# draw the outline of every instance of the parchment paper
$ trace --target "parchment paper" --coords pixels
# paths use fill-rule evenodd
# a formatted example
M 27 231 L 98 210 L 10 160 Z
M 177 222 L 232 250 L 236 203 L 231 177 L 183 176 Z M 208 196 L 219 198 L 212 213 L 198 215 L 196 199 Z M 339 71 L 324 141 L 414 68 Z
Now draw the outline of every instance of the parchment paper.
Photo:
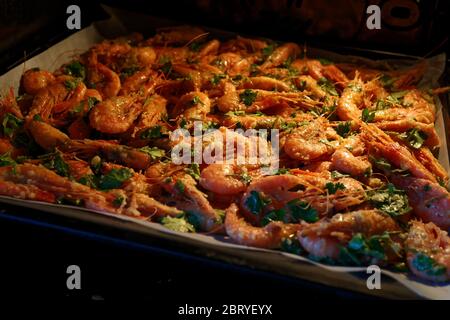
M 93 221 L 106 224 L 110 221 L 123 222 L 123 226 L 141 232 L 198 247 L 207 250 L 209 256 L 218 257 L 225 255 L 230 262 L 230 257 L 234 257 L 233 262 L 245 264 L 272 271 L 329 285 L 392 298 L 402 298 L 421 297 L 433 299 L 450 299 L 450 284 L 436 285 L 418 279 L 410 274 L 397 273 L 382 269 L 383 276 L 380 290 L 369 290 L 366 286 L 367 273 L 365 268 L 330 266 L 314 262 L 303 257 L 278 251 L 253 248 L 233 244 L 225 237 L 200 234 L 188 234 L 174 232 L 165 228 L 159 224 L 101 212 L 94 213 L 82 208 L 20 200 L 1 196 L 0 201 L 12 204 L 46 211 L 65 216 Z M 53 70 L 76 55 L 84 51 L 102 39 L 98 26 L 93 25 L 74 34 L 40 54 L 34 57 L 0 77 L 0 87 L 3 93 L 11 86 L 17 90 L 20 78 L 24 70 L 34 67 L 38 67 L 42 69 Z M 449 170 L 449 164 L 447 146 L 445 139 L 445 130 L 440 101 L 436 99 L 438 109 L 436 125 L 442 144 L 439 159 L 446 169 Z M 428 59 L 429 67 L 426 77 L 426 83 L 437 87 L 437 80 L 444 70 L 445 56 L 441 55 Z M 346 61 L 359 58 L 342 56 L 329 52 L 316 50 L 323 57 L 328 57 L 336 61 Z M 393 61 L 375 62 L 394 66 L 412 63 L 401 60 Z M 119 30 L 123 30 L 123 26 L 118 25 L 116 21 L 109 21 L 108 26 L 114 25 Z

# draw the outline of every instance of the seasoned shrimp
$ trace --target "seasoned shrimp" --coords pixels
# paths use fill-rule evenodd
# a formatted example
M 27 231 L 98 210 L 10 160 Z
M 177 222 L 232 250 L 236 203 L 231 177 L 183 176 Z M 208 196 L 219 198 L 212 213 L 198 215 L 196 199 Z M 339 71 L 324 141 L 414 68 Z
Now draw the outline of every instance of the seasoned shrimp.
M 399 188 L 405 190 L 408 196 L 410 205 L 416 215 L 426 222 L 432 222 L 444 230 L 448 230 L 450 227 L 450 194 L 445 188 L 434 182 L 424 179 L 412 177 L 394 176 L 390 178 L 394 184 Z
M 337 116 L 342 120 L 359 120 L 361 116 L 361 112 L 360 107 L 364 102 L 363 83 L 357 74 L 355 77 L 347 86 L 343 91 L 338 103 L 336 110 Z
M 43 121 L 51 123 L 58 123 L 57 119 L 53 119 L 52 115 L 57 112 L 61 112 L 76 106 L 84 97 L 86 90 L 85 84 L 69 76 L 59 76 L 55 81 L 38 91 L 38 93 L 34 96 L 30 110 L 25 119 L 28 124 L 31 121 L 36 117 L 40 117 Z
M 103 140 L 93 140 L 86 139 L 82 140 L 70 140 L 59 148 L 65 152 L 72 152 L 81 158 L 89 160 L 95 156 L 100 155 L 104 157 L 109 161 L 117 162 L 123 164 L 136 170 L 146 170 L 155 160 L 148 154 L 138 149 Z
M 246 191 L 246 178 L 251 179 L 249 174 L 247 168 L 231 164 L 221 164 L 217 163 L 215 164 L 211 164 L 201 171 L 200 181 L 199 182 L 202 187 L 210 191 L 223 195 L 233 195 Z
M 348 243 L 354 235 L 359 233 L 366 237 L 369 237 L 387 232 L 397 232 L 401 230 L 394 220 L 390 217 L 380 213 L 376 210 L 360 210 L 347 213 L 337 214 L 330 218 L 319 221 L 313 224 L 305 225 L 298 233 L 298 238 L 304 249 L 312 255 L 318 258 L 330 258 L 334 260 L 339 259 L 340 248 Z
M 262 177 L 251 183 L 244 194 L 241 201 L 241 206 L 246 217 L 256 222 L 260 219 L 267 213 L 273 210 L 284 209 L 287 211 L 291 211 L 289 204 L 296 201 L 301 201 L 305 208 L 312 208 L 317 212 L 318 216 L 322 216 L 334 210 L 342 210 L 363 203 L 366 199 L 364 190 L 359 182 L 351 178 L 343 178 L 336 181 L 343 185 L 342 189 L 338 190 L 333 194 L 329 194 L 325 189 L 326 185 L 330 182 L 329 173 L 325 172 L 325 174 L 298 170 L 295 171 L 291 170 L 291 174 Z M 255 208 L 252 204 L 257 196 L 266 206 Z
M 284 151 L 293 159 L 304 161 L 309 161 L 317 159 L 321 157 L 331 155 L 337 146 L 337 140 L 331 142 L 330 139 L 336 139 L 337 135 L 333 128 L 330 127 L 324 119 L 318 118 L 317 120 L 312 121 L 293 130 L 287 137 L 284 146 Z
M 293 89 L 286 83 L 280 80 L 268 77 L 262 76 L 258 76 L 256 77 L 251 77 L 242 82 L 238 88 L 239 89 L 259 89 L 263 90 L 272 91 L 287 92 Z
M 366 159 L 368 158 L 363 156 L 361 157 L 356 157 L 349 151 L 345 148 L 340 148 L 335 151 L 331 157 L 331 160 L 333 169 L 337 170 L 341 172 L 349 174 L 356 177 L 366 174 L 370 173 L 371 167 L 371 163 Z
M 449 181 L 449 173 L 445 169 L 433 155 L 428 147 L 422 147 L 419 149 L 413 149 L 413 153 L 416 159 L 422 163 L 439 181 L 441 181 L 444 186 L 447 186 Z
M 55 76 L 51 73 L 47 71 L 43 70 L 39 70 L 38 68 L 28 69 L 22 76 L 21 81 L 21 87 L 25 93 L 32 95 L 36 95 L 40 90 L 46 87 L 50 84 L 55 81 Z
M 111 69 L 98 61 L 96 51 L 92 50 L 88 57 L 87 72 L 87 80 L 90 86 L 94 88 L 99 91 L 103 99 L 106 99 L 117 95 L 121 87 L 120 77 Z
M 28 128 L 32 136 L 38 145 L 42 147 L 45 151 L 53 151 L 56 147 L 61 146 L 70 140 L 66 134 L 50 125 L 44 122 L 36 120 L 32 120 L 29 124 Z
M 239 210 L 236 204 L 232 204 L 225 212 L 225 229 L 228 236 L 239 244 L 269 249 L 272 248 L 280 248 L 283 239 L 288 238 L 297 232 L 301 229 L 301 225 L 297 224 L 287 224 L 280 222 L 271 222 L 262 228 L 253 226 L 240 217 L 238 213 Z
M 117 209 L 112 204 L 113 199 L 112 196 L 92 189 L 86 186 L 60 176 L 54 172 L 42 166 L 27 163 L 14 166 L 0 167 L 0 180 L 14 182 L 20 185 L 32 185 L 44 191 L 52 193 L 58 197 L 74 200 L 83 200 L 86 208 L 105 211 L 108 212 L 117 213 Z
M 411 174 L 419 178 L 427 179 L 432 182 L 436 182 L 436 179 L 432 173 L 421 163 L 415 158 L 407 148 L 402 146 L 396 142 L 388 135 L 376 126 L 373 124 L 362 124 L 362 132 L 360 136 L 369 148 L 369 154 L 380 155 L 388 160 L 398 168 L 405 169 L 411 172 Z
M 407 254 L 407 260 L 410 270 L 416 275 L 421 278 L 435 282 L 442 282 L 450 280 L 450 239 L 447 233 L 439 228 L 431 222 L 426 224 L 419 221 L 413 221 L 405 243 Z
M 101 132 L 111 134 L 122 133 L 128 130 L 139 115 L 142 110 L 142 105 L 136 102 L 136 97 L 126 96 L 116 96 L 103 101 L 97 104 L 91 111 L 89 116 L 90 124 L 93 128 Z
M 285 62 L 286 60 L 290 59 L 294 60 L 301 52 L 301 48 L 297 44 L 293 43 L 285 43 L 274 50 L 268 57 L 265 62 L 261 65 L 261 69 L 264 69 L 278 66 Z

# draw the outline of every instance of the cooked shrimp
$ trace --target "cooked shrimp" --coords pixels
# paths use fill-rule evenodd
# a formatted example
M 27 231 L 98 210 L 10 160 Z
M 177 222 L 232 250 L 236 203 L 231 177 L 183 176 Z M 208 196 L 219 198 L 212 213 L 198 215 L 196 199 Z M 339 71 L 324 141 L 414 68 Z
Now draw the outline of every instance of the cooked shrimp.
M 442 282 L 450 280 L 450 239 L 447 233 L 439 228 L 431 222 L 426 224 L 419 221 L 413 221 L 405 242 L 407 253 L 407 260 L 410 270 L 415 274 L 421 278 L 435 282 Z
M 295 171 L 291 170 L 291 174 L 262 177 L 251 183 L 244 194 L 241 201 L 241 206 L 245 215 L 254 222 L 258 221 L 261 218 L 268 212 L 282 208 L 286 209 L 286 205 L 292 201 L 298 200 L 317 211 L 319 216 L 323 216 L 334 209 L 341 210 L 363 203 L 366 197 L 364 190 L 359 182 L 351 178 L 343 178 L 337 181 L 343 184 L 343 190 L 338 190 L 333 194 L 328 194 L 325 188 L 326 184 L 330 181 L 329 177 L 321 173 L 317 173 L 299 170 Z M 255 196 L 255 192 L 265 200 L 266 205 L 262 208 L 258 208 L 260 212 L 252 212 L 251 203 L 251 198 Z
M 261 69 L 264 69 L 278 66 L 285 62 L 285 61 L 289 59 L 294 60 L 301 52 L 301 48 L 297 44 L 293 43 L 285 43 L 274 50 L 268 57 L 265 62 L 261 65 Z
M 437 179 L 442 182 L 444 186 L 448 185 L 449 179 L 449 174 L 432 154 L 429 148 L 425 147 L 421 147 L 420 149 L 413 149 L 413 153 L 416 159 L 422 163 Z
M 288 84 L 280 80 L 268 77 L 262 76 L 258 76 L 256 77 L 252 77 L 248 78 L 240 84 L 239 89 L 258 89 L 270 91 L 274 91 L 285 92 L 293 90 Z
M 51 73 L 47 71 L 34 68 L 28 70 L 22 75 L 21 82 L 21 88 L 27 93 L 31 95 L 35 95 L 42 89 L 46 87 L 50 84 L 55 81 L 55 76 Z
M 291 158 L 303 161 L 311 161 L 321 157 L 331 155 L 337 146 L 337 141 L 331 141 L 328 139 L 336 139 L 337 135 L 333 128 L 329 127 L 325 119 L 318 118 L 317 120 L 312 121 L 293 130 L 287 137 L 284 146 L 284 150 Z
M 338 117 L 342 120 L 359 120 L 361 116 L 361 112 L 360 107 L 363 103 L 364 94 L 363 91 L 363 83 L 357 74 L 355 77 L 347 86 L 343 91 L 338 103 L 336 110 Z
M 245 179 L 241 178 L 246 176 L 250 177 L 247 172 L 246 168 L 231 164 L 221 164 L 217 163 L 215 164 L 211 164 L 200 172 L 201 174 L 199 182 L 202 187 L 210 191 L 223 195 L 233 195 L 246 191 L 246 186 Z
M 301 229 L 301 225 L 297 224 L 287 224 L 280 222 L 271 222 L 263 228 L 253 226 L 240 217 L 238 213 L 238 209 L 237 205 L 233 203 L 225 212 L 225 229 L 228 236 L 239 244 L 269 249 L 272 248 L 280 248 L 283 239 L 288 238 L 297 232 Z
M 136 102 L 136 97 L 126 96 L 116 96 L 103 101 L 97 104 L 91 111 L 89 117 L 90 125 L 98 131 L 111 134 L 122 133 L 128 130 L 139 115 L 142 110 L 142 105 Z
M 29 123 L 28 128 L 32 136 L 38 145 L 44 149 L 48 151 L 53 151 L 55 148 L 64 144 L 70 140 L 68 136 L 61 131 L 46 123 L 38 120 L 34 120 Z
M 339 258 L 340 248 L 348 243 L 355 234 L 359 233 L 366 237 L 377 235 L 387 232 L 397 232 L 401 230 L 392 218 L 381 213 L 376 210 L 360 210 L 347 213 L 340 213 L 335 215 L 331 218 L 319 221 L 313 224 L 305 225 L 298 233 L 298 238 L 304 249 L 317 258 L 330 258 L 335 260 Z
M 436 182 L 436 178 L 415 158 L 407 148 L 402 146 L 396 142 L 383 131 L 373 124 L 362 124 L 362 130 L 361 137 L 369 148 L 369 154 L 373 154 L 380 155 L 388 160 L 398 168 L 409 170 L 411 174 L 419 178 L 427 179 L 432 182 Z
M 450 194 L 445 188 L 434 182 L 424 179 L 413 177 L 394 176 L 390 179 L 397 187 L 405 190 L 408 196 L 410 205 L 416 215 L 426 222 L 432 222 L 444 230 L 450 229 Z
M 30 164 L 21 164 L 14 166 L 0 167 L 0 180 L 3 180 L 36 187 L 44 191 L 53 193 L 55 196 L 73 200 L 83 200 L 86 208 L 94 209 L 109 212 L 116 213 L 117 209 L 112 204 L 113 199 L 111 195 L 94 190 L 86 186 L 60 176 L 54 172 L 42 166 Z
M 200 226 L 203 231 L 212 231 L 217 230 L 221 223 L 221 219 L 216 210 L 211 205 L 207 199 L 205 194 L 198 190 L 196 186 L 196 182 L 188 175 L 183 172 L 178 172 L 171 177 L 173 178 L 165 179 L 161 184 L 163 188 L 164 188 L 173 195 L 185 200 L 185 201 L 176 202 L 175 206 L 194 215 L 198 219 Z M 172 201 L 177 199 L 171 199 Z
M 370 173 L 371 167 L 371 163 L 367 159 L 367 157 L 358 157 L 354 156 L 351 152 L 344 148 L 340 148 L 335 151 L 331 157 L 331 160 L 333 169 L 337 170 L 341 172 L 349 174 L 356 177 L 366 174 Z
M 71 140 L 60 147 L 63 152 L 72 152 L 81 158 L 89 160 L 98 154 L 104 157 L 109 161 L 116 162 L 123 164 L 136 170 L 146 170 L 155 160 L 150 155 L 138 149 L 102 140 L 93 140 L 86 139 L 82 140 Z
M 1 180 L 0 181 L 0 195 L 7 196 L 15 197 L 16 198 L 29 200 L 40 201 L 51 203 L 55 203 L 56 199 L 55 195 L 51 192 L 45 191 L 33 185 L 26 184 L 22 184 Z

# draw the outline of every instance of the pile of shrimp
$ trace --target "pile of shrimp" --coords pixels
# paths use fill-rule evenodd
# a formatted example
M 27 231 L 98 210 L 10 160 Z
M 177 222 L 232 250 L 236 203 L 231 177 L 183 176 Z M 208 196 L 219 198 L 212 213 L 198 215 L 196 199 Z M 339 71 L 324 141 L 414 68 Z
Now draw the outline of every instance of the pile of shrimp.
M 450 195 L 448 189 L 448 173 L 435 158 L 440 142 L 434 124 L 436 113 L 433 91 L 418 88 L 427 67 L 425 60 L 406 70 L 377 70 L 361 65 L 337 63 L 318 57 L 309 57 L 305 48 L 295 44 L 239 37 L 221 42 L 195 26 L 160 29 L 153 37 L 146 39 L 140 34 L 101 42 L 53 72 L 34 68 L 23 72 L 17 97 L 12 88 L 0 101 L 0 195 L 22 199 L 81 206 L 86 208 L 160 223 L 173 230 L 224 235 L 241 245 L 283 250 L 329 264 L 360 266 L 374 264 L 401 271 L 409 270 L 417 277 L 436 282 L 450 281 Z M 169 156 L 176 143 L 168 137 L 177 128 L 192 130 L 194 121 L 201 121 L 205 127 L 217 129 L 224 133 L 237 129 L 278 129 L 280 133 L 279 170 L 271 175 L 261 174 L 261 165 L 242 165 L 218 161 L 212 164 L 175 164 Z M 243 137 L 249 145 L 256 142 Z

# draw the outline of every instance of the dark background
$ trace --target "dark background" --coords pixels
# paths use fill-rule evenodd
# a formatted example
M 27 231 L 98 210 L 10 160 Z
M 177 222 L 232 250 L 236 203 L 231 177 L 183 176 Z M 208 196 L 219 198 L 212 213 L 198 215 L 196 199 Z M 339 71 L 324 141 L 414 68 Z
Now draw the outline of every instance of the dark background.
M 172 312 L 176 303 L 277 303 L 287 310 L 295 309 L 301 300 L 327 301 L 342 301 L 349 298 L 370 298 L 359 294 L 331 288 L 203 258 L 199 255 L 157 239 L 138 239 L 132 235 L 115 230 L 73 221 L 67 221 L 27 209 L 15 208 L 0 204 L 0 294 L 13 300 L 50 298 L 74 301 L 118 301 L 149 302 L 154 307 Z M 261 1 L 128 1 L 101 1 L 109 5 L 184 22 L 207 26 L 280 40 L 288 40 L 331 48 L 347 47 L 368 50 L 381 50 L 421 56 L 428 56 L 448 51 L 449 1 Z M 81 7 L 83 27 L 107 16 L 96 1 L 24 1 L 0 0 L 0 74 L 33 55 L 44 50 L 72 33 L 66 29 L 66 9 L 68 4 L 78 3 Z M 383 25 L 381 31 L 368 31 L 365 27 L 365 7 L 372 3 L 382 6 Z M 66 287 L 66 267 L 71 264 L 80 265 L 82 272 L 82 291 L 69 291 Z

